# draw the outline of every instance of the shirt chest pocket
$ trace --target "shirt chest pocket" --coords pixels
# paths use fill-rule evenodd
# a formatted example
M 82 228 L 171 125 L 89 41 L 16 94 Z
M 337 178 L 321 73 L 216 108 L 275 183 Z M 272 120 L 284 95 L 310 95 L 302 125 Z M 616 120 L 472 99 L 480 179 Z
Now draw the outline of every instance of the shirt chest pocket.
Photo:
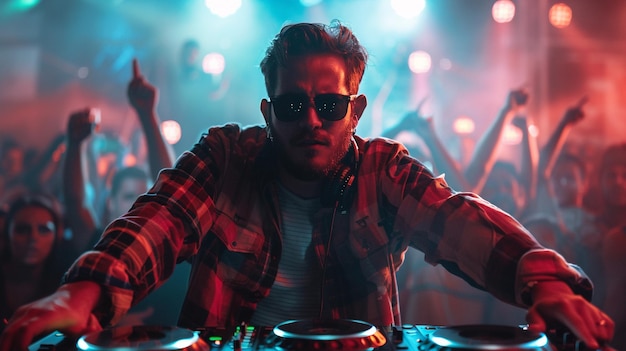
M 249 221 L 243 219 L 236 216 L 229 216 L 223 213 L 218 216 L 212 229 L 213 234 L 221 241 L 218 249 L 214 251 L 217 263 L 216 272 L 219 279 L 225 284 L 236 290 L 243 289 L 247 290 L 255 289 L 263 273 L 267 254 L 263 249 L 264 241 L 264 237 L 260 226 L 251 225 Z
M 349 237 L 349 246 L 352 253 L 359 261 L 360 268 L 365 278 L 378 286 L 386 286 L 389 282 L 391 270 L 389 258 L 389 240 L 385 232 L 379 227 L 372 228 L 370 227 L 363 226 L 356 228 L 352 228 Z

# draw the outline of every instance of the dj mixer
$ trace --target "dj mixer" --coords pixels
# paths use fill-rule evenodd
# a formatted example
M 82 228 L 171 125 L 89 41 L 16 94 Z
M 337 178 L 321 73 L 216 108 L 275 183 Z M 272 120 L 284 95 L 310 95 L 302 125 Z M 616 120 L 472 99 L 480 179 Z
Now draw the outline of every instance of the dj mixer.
M 231 350 L 235 351 L 252 350 L 301 350 L 314 351 L 334 350 L 357 351 L 420 351 L 487 350 L 584 351 L 591 350 L 569 333 L 537 333 L 526 330 L 523 326 L 476 325 L 454 326 L 406 325 L 387 328 L 377 328 L 365 322 L 354 320 L 333 320 L 329 321 L 295 320 L 285 322 L 273 327 L 258 327 L 242 325 L 230 330 L 215 328 L 207 328 L 194 331 L 177 327 L 147 326 L 123 326 L 110 328 L 75 339 L 68 338 L 59 333 L 53 333 L 43 338 L 29 347 L 29 351 L 64 351 L 87 350 L 113 351 L 206 350 Z

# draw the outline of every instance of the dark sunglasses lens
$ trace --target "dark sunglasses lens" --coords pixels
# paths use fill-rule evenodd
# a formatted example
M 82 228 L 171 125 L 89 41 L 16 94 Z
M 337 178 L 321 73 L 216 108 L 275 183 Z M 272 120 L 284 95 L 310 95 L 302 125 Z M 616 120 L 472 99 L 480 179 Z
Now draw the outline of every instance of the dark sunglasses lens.
M 316 109 L 319 116 L 324 119 L 332 121 L 337 121 L 343 119 L 347 111 L 348 105 L 351 97 L 337 94 L 320 94 L 314 98 Z
M 285 121 L 294 121 L 299 119 L 305 114 L 308 107 L 308 103 L 309 99 L 306 95 L 301 96 L 295 95 L 287 95 L 272 99 L 272 104 L 274 108 L 274 112 L 278 120 Z
M 291 95 L 281 95 L 270 100 L 272 104 L 276 118 L 281 121 L 295 121 L 301 118 L 306 114 L 309 107 L 310 101 L 308 95 L 295 94 Z M 321 94 L 314 97 L 315 108 L 319 117 L 326 120 L 333 121 L 341 120 L 346 114 L 350 98 L 351 97 L 339 94 Z

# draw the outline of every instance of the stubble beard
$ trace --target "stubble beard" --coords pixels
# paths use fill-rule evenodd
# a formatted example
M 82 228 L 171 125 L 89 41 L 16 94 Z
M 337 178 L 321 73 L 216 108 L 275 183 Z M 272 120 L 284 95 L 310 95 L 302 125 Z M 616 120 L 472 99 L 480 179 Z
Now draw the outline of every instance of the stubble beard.
M 348 151 L 352 134 L 350 129 L 346 129 L 340 141 L 341 147 L 335 148 L 332 153 L 329 161 L 325 166 L 319 167 L 307 162 L 297 163 L 290 155 L 287 151 L 290 146 L 288 141 L 282 139 L 270 124 L 271 133 L 273 136 L 273 149 L 276 155 L 279 165 L 292 176 L 297 179 L 303 181 L 318 181 L 323 179 L 334 173 L 343 158 L 344 158 Z M 308 157 L 314 157 L 314 155 L 305 155 Z

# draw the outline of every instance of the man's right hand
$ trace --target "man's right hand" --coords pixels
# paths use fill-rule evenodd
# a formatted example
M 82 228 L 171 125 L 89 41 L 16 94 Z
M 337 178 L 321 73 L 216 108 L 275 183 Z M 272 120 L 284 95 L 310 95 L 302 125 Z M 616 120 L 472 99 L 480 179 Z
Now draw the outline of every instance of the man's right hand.
M 33 342 L 35 337 L 44 335 L 57 330 L 68 336 L 77 337 L 84 334 L 102 329 L 100 324 L 92 313 L 100 297 L 101 289 L 98 284 L 86 281 L 64 284 L 56 292 L 49 296 L 20 307 L 12 316 L 0 337 L 0 351 L 8 351 L 27 350 L 29 345 Z
M 91 120 L 91 109 L 87 108 L 72 113 L 69 118 L 67 128 L 67 133 L 69 141 L 74 143 L 79 144 L 84 140 L 91 135 L 94 130 L 94 121 Z
M 511 90 L 507 96 L 504 108 L 505 111 L 515 112 L 527 104 L 529 96 L 528 90 L 521 88 L 523 89 Z
M 158 92 L 156 88 L 147 81 L 141 73 L 137 59 L 134 59 L 132 64 L 133 66 L 133 76 L 128 85 L 127 94 L 130 105 L 136 110 L 140 118 L 145 118 L 153 112 L 156 106 L 158 98 Z
M 573 106 L 568 108 L 563 116 L 563 123 L 568 124 L 574 124 L 582 120 L 585 116 L 583 109 L 584 105 L 586 104 L 588 100 L 586 96 L 581 98 L 577 104 Z

